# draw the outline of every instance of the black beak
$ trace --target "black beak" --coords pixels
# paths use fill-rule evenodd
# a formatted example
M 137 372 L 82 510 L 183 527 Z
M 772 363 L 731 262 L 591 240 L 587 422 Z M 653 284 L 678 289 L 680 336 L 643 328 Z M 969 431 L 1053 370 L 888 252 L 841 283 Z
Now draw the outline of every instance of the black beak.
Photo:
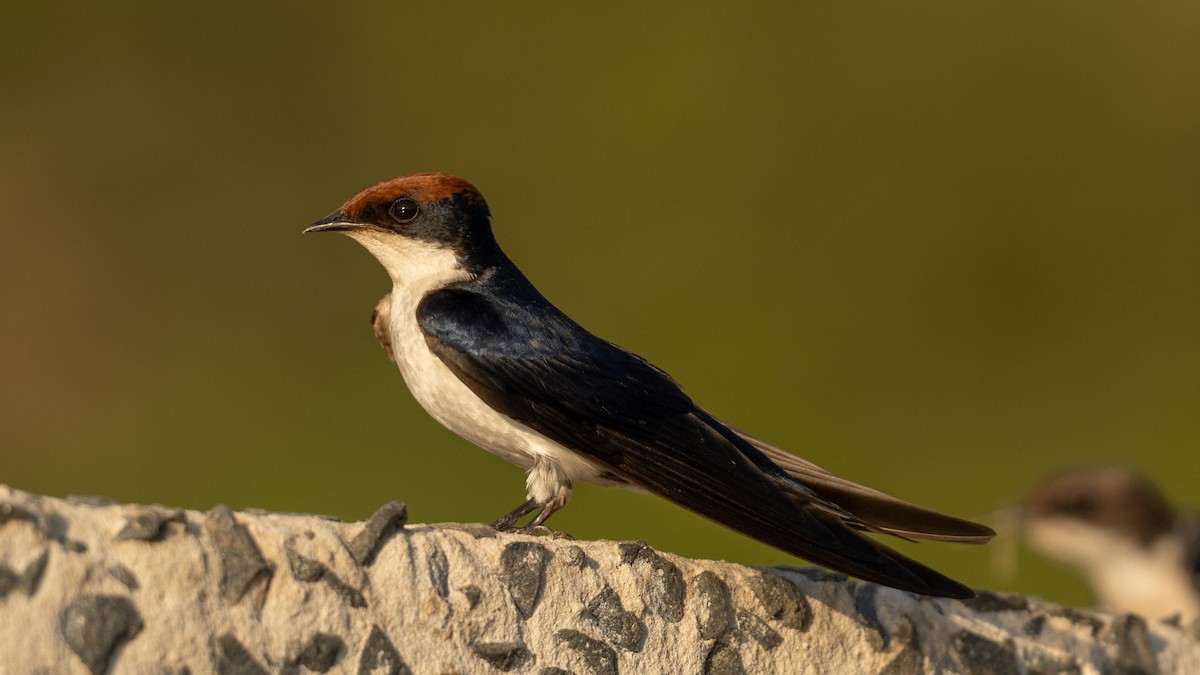
M 345 215 L 340 211 L 335 211 L 326 217 L 314 223 L 302 232 L 307 233 L 329 231 L 343 231 L 362 227 L 362 224 L 349 221 Z

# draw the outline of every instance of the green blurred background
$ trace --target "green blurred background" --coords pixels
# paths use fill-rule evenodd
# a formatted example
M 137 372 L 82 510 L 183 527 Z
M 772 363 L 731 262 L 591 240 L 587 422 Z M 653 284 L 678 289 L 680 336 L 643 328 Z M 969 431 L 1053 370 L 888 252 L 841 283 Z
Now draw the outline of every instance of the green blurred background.
M 0 13 L 0 372 L 1 481 L 25 490 L 207 508 L 217 503 L 362 518 L 389 498 L 407 501 L 414 521 L 490 521 L 524 499 L 521 473 L 443 430 L 418 408 L 371 335 L 367 317 L 389 284 L 378 263 L 349 239 L 299 234 L 363 186 L 403 173 L 446 170 L 472 180 L 489 199 L 502 245 L 549 298 L 587 327 L 663 366 L 715 413 L 847 477 L 938 509 L 976 518 L 1009 503 L 1050 470 L 1096 459 L 1126 460 L 1149 473 L 1175 502 L 1195 505 L 1200 394 L 1200 3 L 935 3 L 912 9 L 871 2 L 801 8 L 792 3 L 649 4 L 473 3 L 6 3 Z M 667 551 L 768 565 L 797 562 L 655 499 L 584 486 L 552 524 L 583 538 L 640 539 Z M 989 574 L 989 548 L 899 543 L 903 550 L 970 583 L 1085 604 L 1087 590 L 1072 572 L 1026 553 L 1014 580 Z

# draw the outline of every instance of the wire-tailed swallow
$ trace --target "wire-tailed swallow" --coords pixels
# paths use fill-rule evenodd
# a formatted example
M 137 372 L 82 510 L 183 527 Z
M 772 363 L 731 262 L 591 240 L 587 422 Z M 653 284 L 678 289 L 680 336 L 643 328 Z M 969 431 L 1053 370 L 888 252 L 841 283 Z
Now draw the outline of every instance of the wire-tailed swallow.
M 1133 612 L 1158 620 L 1179 614 L 1186 621 L 1200 616 L 1200 516 L 1174 510 L 1147 479 L 1125 466 L 1109 465 L 1071 469 L 1050 477 L 1030 491 L 1021 504 L 1022 526 L 1030 546 L 1046 555 L 1082 569 L 1101 605 L 1116 611 Z
M 480 193 L 465 180 L 442 174 L 416 174 L 383 182 L 358 193 L 335 212 L 304 231 L 341 231 L 360 243 L 383 264 L 394 285 L 375 312 L 375 331 L 399 368 L 413 396 L 432 417 L 466 439 L 527 471 L 528 501 L 494 523 L 498 529 L 513 529 L 519 519 L 541 508 L 524 531 L 535 529 L 569 500 L 573 483 L 581 481 L 652 493 L 785 552 L 864 579 L 923 594 L 960 598 L 973 596 L 971 589 L 862 535 L 864 531 L 955 542 L 984 543 L 995 534 L 988 527 L 921 508 L 841 478 L 728 425 L 696 405 L 671 377 L 645 360 L 586 331 L 543 297 L 501 250 L 492 233 L 489 208 Z

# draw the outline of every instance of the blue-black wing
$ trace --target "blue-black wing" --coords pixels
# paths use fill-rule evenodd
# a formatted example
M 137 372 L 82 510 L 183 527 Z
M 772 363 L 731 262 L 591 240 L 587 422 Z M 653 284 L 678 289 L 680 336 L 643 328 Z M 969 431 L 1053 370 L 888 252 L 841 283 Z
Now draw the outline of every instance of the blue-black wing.
M 478 293 L 468 288 L 451 288 L 431 293 L 418 305 L 417 318 L 431 350 L 477 395 L 495 409 L 597 463 L 625 481 L 790 554 L 866 579 L 916 592 L 953 597 L 971 597 L 970 589 L 854 531 L 868 526 L 800 484 L 743 437 L 696 406 L 670 377 L 644 360 L 585 331 L 528 287 L 523 294 Z

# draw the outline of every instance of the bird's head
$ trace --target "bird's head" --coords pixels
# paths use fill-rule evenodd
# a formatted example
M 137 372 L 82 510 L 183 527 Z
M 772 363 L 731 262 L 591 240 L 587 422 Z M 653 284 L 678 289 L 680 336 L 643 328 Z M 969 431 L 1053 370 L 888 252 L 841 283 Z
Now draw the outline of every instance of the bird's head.
M 1082 565 L 1103 558 L 1119 546 L 1146 547 L 1171 529 L 1176 514 L 1154 486 L 1139 474 L 1124 466 L 1102 465 L 1068 470 L 1050 477 L 1031 491 L 1023 501 L 1022 518 L 1031 544 L 1044 552 L 1066 561 Z
M 454 270 L 477 274 L 495 261 L 499 251 L 491 231 L 489 208 L 478 190 L 465 180 L 439 172 L 403 176 L 379 183 L 356 194 L 332 214 L 308 227 L 305 232 L 340 231 L 353 238 L 370 251 L 384 266 L 395 282 L 400 283 Z

